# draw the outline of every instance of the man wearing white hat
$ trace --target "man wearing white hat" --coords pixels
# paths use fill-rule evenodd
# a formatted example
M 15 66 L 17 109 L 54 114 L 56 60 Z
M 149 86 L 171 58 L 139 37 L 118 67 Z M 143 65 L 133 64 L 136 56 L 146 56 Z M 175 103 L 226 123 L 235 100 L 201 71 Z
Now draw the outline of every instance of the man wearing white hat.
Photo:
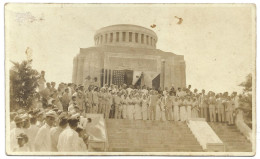
M 24 134 L 28 136 L 30 138 L 31 138 L 30 130 L 29 129 L 31 124 L 30 123 L 30 118 L 28 114 L 27 113 L 23 113 L 25 114 L 21 115 L 21 117 L 23 121 L 24 125 L 23 123 L 23 128 Z M 30 140 L 26 143 L 27 148 L 28 147 L 32 147 L 31 146 L 32 141 Z
M 51 142 L 50 129 L 53 125 L 55 121 L 56 116 L 56 112 L 52 110 L 50 110 L 50 111 L 46 113 L 46 117 L 45 122 L 46 122 L 39 130 L 35 138 L 35 151 L 48 152 L 52 151 L 51 150 Z
M 40 127 L 39 128 L 43 126 L 44 124 L 44 120 L 45 114 L 43 110 L 41 110 L 36 114 L 37 118 L 36 126 Z
M 18 146 L 17 140 L 17 136 L 22 133 L 24 133 L 23 127 L 23 123 L 24 124 L 22 119 L 19 115 L 17 116 L 16 116 L 14 120 L 16 124 L 16 128 L 13 128 L 10 133 L 10 147 L 11 151 L 14 151 Z

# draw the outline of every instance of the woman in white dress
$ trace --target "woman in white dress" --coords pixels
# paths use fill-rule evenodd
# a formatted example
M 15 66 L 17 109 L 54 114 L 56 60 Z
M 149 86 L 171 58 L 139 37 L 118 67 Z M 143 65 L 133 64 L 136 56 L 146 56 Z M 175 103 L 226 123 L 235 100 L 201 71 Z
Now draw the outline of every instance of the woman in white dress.
M 181 97 L 180 104 L 180 120 L 182 121 L 186 121 L 187 116 L 186 113 L 187 115 L 186 110 L 186 100 L 185 102 L 184 97 Z
M 192 102 L 189 96 L 186 98 L 186 102 L 187 106 L 186 105 L 187 111 L 187 120 L 191 119 L 191 112 Z
M 156 116 L 155 120 L 161 120 L 161 111 L 162 113 L 161 106 L 161 102 L 162 104 L 161 99 L 161 95 L 157 95 L 159 96 L 158 99 L 156 106 Z
M 142 115 L 141 100 L 140 95 L 137 93 L 135 96 L 135 115 L 134 113 L 135 117 L 135 120 L 141 120 L 142 119 Z
M 174 115 L 174 121 L 179 121 L 180 119 L 180 117 L 179 112 L 180 114 L 179 109 L 180 103 L 178 97 L 174 97 L 176 98 L 173 100 L 173 105 L 174 109 L 173 113 Z
M 160 100 L 161 101 L 160 104 L 161 115 L 161 119 L 162 121 L 166 121 L 166 115 L 165 114 L 167 113 L 164 113 L 168 110 L 166 110 L 167 108 L 165 104 L 166 103 L 162 101 L 166 99 L 165 98 L 163 95 Z
M 128 115 L 130 120 L 133 120 L 134 118 L 133 114 L 134 112 L 134 98 L 132 98 L 132 94 L 130 94 L 128 100 Z
M 142 106 L 142 119 L 144 120 L 148 120 L 148 102 L 147 97 L 144 93 L 141 104 Z
M 126 98 L 127 100 L 127 96 L 128 95 L 124 94 L 120 97 L 122 98 L 121 102 L 122 101 L 121 103 L 123 108 L 122 113 L 123 120 L 124 119 L 128 118 L 127 117 L 127 102 Z
M 199 109 L 198 106 L 198 102 L 196 97 L 193 98 L 192 107 L 192 111 L 191 109 L 192 113 L 191 111 L 191 117 L 194 118 L 198 118 Z
M 126 118 L 129 119 L 130 119 L 130 101 L 131 103 L 130 99 L 130 95 L 127 95 L 126 100 L 125 98 L 126 106 Z

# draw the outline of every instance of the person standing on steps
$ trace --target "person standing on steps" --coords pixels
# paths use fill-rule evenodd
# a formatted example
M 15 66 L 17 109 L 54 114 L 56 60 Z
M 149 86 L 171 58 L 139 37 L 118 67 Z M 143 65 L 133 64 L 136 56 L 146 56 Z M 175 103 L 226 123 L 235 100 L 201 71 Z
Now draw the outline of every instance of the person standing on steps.
M 215 93 L 213 92 L 210 93 L 209 102 L 209 108 L 210 118 L 210 122 L 215 122 L 216 120 L 216 106 L 215 108 L 216 102 Z
M 232 101 L 230 96 L 227 97 L 226 105 L 226 109 L 227 123 L 229 125 L 233 125 L 234 123 L 233 119 L 233 115 L 235 107 L 235 105 L 234 101 Z

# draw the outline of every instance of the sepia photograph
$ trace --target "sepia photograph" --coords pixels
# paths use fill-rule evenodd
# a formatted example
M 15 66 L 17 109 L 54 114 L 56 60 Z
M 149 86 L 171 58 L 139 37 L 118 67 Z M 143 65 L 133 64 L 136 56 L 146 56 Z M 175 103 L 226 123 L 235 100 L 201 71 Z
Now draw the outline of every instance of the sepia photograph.
M 4 7 L 5 56 L 5 150 L 7 155 L 46 155 L 50 156 L 63 155 L 137 155 L 198 156 L 254 156 L 256 151 L 256 4 L 129 4 L 28 3 L 6 3 Z

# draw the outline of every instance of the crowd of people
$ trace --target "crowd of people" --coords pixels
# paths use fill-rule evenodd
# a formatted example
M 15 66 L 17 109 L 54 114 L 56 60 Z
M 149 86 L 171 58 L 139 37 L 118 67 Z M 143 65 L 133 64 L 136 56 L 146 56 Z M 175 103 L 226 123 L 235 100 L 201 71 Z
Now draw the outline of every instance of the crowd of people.
M 44 151 L 61 152 L 84 151 L 88 151 L 88 143 L 89 135 L 87 130 L 79 124 L 81 119 L 86 113 L 97 114 L 101 114 L 106 118 L 130 120 L 147 120 L 170 121 L 180 121 L 185 122 L 192 118 L 204 118 L 209 122 L 220 122 L 230 125 L 234 124 L 235 113 L 239 105 L 239 99 L 242 97 L 235 92 L 230 95 L 226 92 L 222 93 L 216 93 L 210 90 L 207 94 L 205 90 L 199 92 L 195 88 L 192 92 L 190 84 L 187 88 L 176 88 L 172 87 L 163 89 L 151 89 L 144 86 L 141 88 L 136 88 L 132 86 L 123 85 L 119 86 L 111 84 L 100 87 L 96 85 L 78 85 L 71 83 L 60 83 L 56 89 L 56 82 L 46 83 L 43 78 L 39 85 L 39 90 L 33 103 L 29 110 L 20 109 L 15 112 L 11 112 L 10 116 L 11 122 L 10 142 L 12 151 L 26 151 L 33 152 Z

